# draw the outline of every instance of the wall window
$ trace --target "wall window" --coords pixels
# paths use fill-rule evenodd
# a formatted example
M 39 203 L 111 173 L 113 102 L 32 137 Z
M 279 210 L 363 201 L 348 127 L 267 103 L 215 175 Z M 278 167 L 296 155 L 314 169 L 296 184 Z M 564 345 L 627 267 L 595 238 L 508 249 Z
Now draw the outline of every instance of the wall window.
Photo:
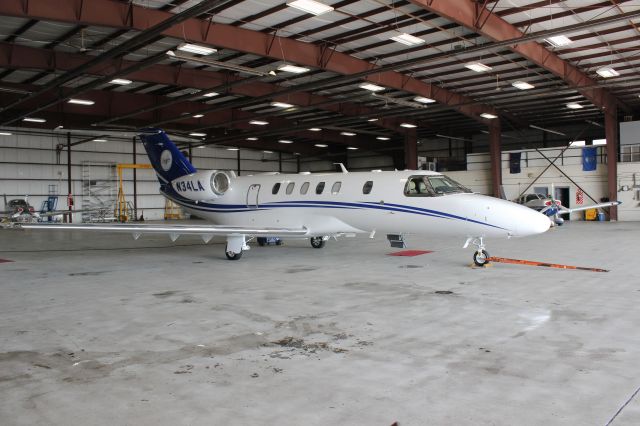
M 325 182 L 319 182 L 316 187 L 316 194 L 322 194 L 324 190 L 325 184 Z
M 301 187 L 300 190 L 300 194 L 304 195 L 307 194 L 310 183 L 308 182 L 304 182 Z
M 371 191 L 373 186 L 373 181 L 368 181 L 364 184 L 363 189 L 363 194 L 370 194 Z
M 333 193 L 334 195 L 339 193 L 341 186 L 341 182 L 339 181 L 333 184 L 331 191 L 332 195 Z
M 273 186 L 272 190 L 272 194 L 276 195 L 279 191 L 280 189 L 281 183 L 277 183 Z
M 291 182 L 287 185 L 286 190 L 286 194 L 288 195 L 292 194 L 292 193 L 294 189 L 295 183 L 293 182 Z

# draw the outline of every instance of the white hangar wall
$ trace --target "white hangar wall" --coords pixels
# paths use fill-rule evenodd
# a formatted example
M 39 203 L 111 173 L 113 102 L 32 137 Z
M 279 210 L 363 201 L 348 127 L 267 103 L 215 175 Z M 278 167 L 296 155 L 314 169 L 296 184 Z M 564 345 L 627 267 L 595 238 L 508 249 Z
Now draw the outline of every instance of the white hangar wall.
M 50 185 L 57 185 L 58 198 L 57 210 L 67 209 L 67 136 L 65 132 L 45 133 L 37 130 L 35 134 L 25 134 L 25 129 L 2 129 L 14 133 L 9 136 L 0 136 L 0 196 L 6 195 L 7 200 L 28 196 L 29 203 L 38 211 L 48 196 Z M 132 139 L 121 138 L 104 142 L 88 142 L 72 147 L 71 162 L 72 191 L 75 205 L 74 210 L 81 208 L 83 201 L 83 179 L 99 180 L 106 179 L 111 181 L 116 192 L 112 194 L 105 193 L 103 198 L 108 199 L 110 195 L 115 199 L 117 192 L 117 176 L 114 165 L 120 163 L 134 163 Z M 240 175 L 278 171 L 281 164 L 283 172 L 297 172 L 297 162 L 295 158 L 285 155 L 280 163 L 278 153 L 270 154 L 251 150 L 229 151 L 224 148 L 207 147 L 203 149 L 192 149 L 193 164 L 196 168 L 233 170 L 237 172 L 238 166 L 237 152 L 240 153 Z M 143 212 L 146 219 L 163 219 L 165 200 L 159 193 L 159 186 L 152 169 L 137 169 L 137 194 L 138 216 Z M 124 192 L 127 200 L 133 203 L 133 170 L 125 169 L 123 173 Z M 136 163 L 148 164 L 148 158 L 141 143 L 137 142 Z M 73 135 L 71 142 L 87 139 L 90 135 Z M 83 165 L 90 164 L 90 176 L 83 176 Z M 78 223 L 81 219 L 81 213 L 75 213 L 73 220 Z M 59 153 L 56 147 L 61 144 L 65 147 Z M 4 211 L 4 200 L 0 204 Z

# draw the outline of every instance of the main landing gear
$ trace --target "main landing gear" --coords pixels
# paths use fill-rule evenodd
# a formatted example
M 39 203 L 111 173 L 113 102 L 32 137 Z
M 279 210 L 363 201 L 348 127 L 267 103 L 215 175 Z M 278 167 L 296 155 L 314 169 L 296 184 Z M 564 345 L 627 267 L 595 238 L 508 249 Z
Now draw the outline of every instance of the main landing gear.
M 317 237 L 311 237 L 310 240 L 311 246 L 314 248 L 319 249 L 324 247 L 328 238 L 329 237 L 324 236 L 321 236 Z
M 489 260 L 490 256 L 489 253 L 486 251 L 483 239 L 483 237 L 476 238 L 468 238 L 464 246 L 465 249 L 471 243 L 477 247 L 477 249 L 473 256 L 474 264 L 478 266 L 483 266 L 491 262 Z

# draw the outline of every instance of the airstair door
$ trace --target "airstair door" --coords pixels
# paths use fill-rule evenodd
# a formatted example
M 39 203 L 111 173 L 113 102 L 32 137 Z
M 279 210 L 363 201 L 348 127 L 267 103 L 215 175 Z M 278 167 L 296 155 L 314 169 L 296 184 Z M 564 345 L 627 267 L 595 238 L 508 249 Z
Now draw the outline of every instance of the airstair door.
M 259 205 L 258 198 L 260 188 L 260 184 L 254 184 L 249 187 L 247 195 L 247 207 L 254 208 L 258 208 Z

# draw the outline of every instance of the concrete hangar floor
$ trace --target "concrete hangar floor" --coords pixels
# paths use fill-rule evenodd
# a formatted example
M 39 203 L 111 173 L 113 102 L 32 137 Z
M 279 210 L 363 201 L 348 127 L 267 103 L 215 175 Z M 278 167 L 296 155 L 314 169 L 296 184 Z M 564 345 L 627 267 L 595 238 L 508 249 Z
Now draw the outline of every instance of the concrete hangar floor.
M 240 261 L 226 261 L 221 242 L 204 245 L 195 238 L 182 237 L 173 245 L 166 238 L 146 236 L 137 241 L 123 235 L 2 230 L 0 258 L 13 261 L 0 264 L 0 424 L 5 425 L 392 425 L 606 425 L 640 425 L 640 399 L 632 396 L 640 384 L 640 338 L 638 333 L 640 290 L 637 261 L 640 223 L 593 223 L 575 222 L 533 238 L 488 242 L 492 255 L 606 268 L 604 273 L 501 264 L 481 269 L 471 268 L 471 249 L 461 250 L 462 241 L 409 238 L 411 248 L 436 251 L 417 257 L 394 257 L 384 238 L 331 240 L 323 250 L 312 249 L 307 241 L 286 241 L 284 246 L 253 247 Z

